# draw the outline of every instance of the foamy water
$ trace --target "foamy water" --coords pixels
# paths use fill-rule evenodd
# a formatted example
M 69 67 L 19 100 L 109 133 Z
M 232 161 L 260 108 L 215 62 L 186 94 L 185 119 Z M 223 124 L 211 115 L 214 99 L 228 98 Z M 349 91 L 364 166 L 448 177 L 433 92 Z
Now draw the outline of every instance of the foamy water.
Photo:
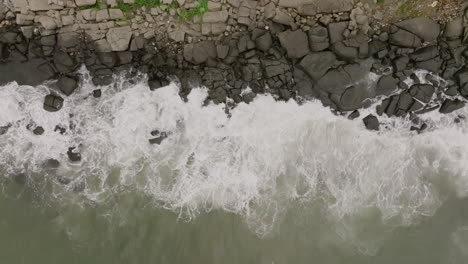
M 461 198 L 468 196 L 468 126 L 465 122 L 455 123 L 454 118 L 461 114 L 467 116 L 467 111 L 463 109 L 449 115 L 442 115 L 435 111 L 421 117 L 432 126 L 428 131 L 419 135 L 409 131 L 410 122 L 406 120 L 382 118 L 383 125 L 380 133 L 366 130 L 361 120 L 370 110 L 364 110 L 359 120 L 350 121 L 345 117 L 334 115 L 319 102 L 313 101 L 299 105 L 294 101 L 280 102 L 267 95 L 258 96 L 251 104 L 240 104 L 227 115 L 224 104 L 203 106 L 208 90 L 201 88 L 193 89 L 186 103 L 179 98 L 177 85 L 173 84 L 152 92 L 143 81 L 133 84 L 121 80 L 110 86 L 102 87 L 102 98 L 92 98 L 92 92 L 95 88 L 83 70 L 85 78 L 79 90 L 65 100 L 63 109 L 55 113 L 46 112 L 42 107 L 44 96 L 49 93 L 48 85 L 31 87 L 9 84 L 0 88 L 0 126 L 13 125 L 6 134 L 0 136 L 0 174 L 7 178 L 23 173 L 29 175 L 28 183 L 38 191 L 46 190 L 42 195 L 53 199 L 56 203 L 81 205 L 106 203 L 113 199 L 115 193 L 131 190 L 151 197 L 153 208 L 163 208 L 177 213 L 181 219 L 190 220 L 214 210 L 229 212 L 239 215 L 254 233 L 267 237 L 282 220 L 290 207 L 310 208 L 320 206 L 340 238 L 354 243 L 364 253 L 375 254 L 385 236 L 383 232 L 396 228 L 418 224 L 424 217 L 432 216 L 449 196 Z M 359 229 L 367 219 L 374 221 L 379 233 L 364 238 Z M 70 163 L 66 154 L 69 147 L 78 147 L 84 159 L 79 163 Z M 148 144 L 153 130 L 166 131 L 169 136 L 159 145 Z M 44 161 L 51 158 L 59 160 L 62 165 L 55 171 L 43 170 Z M 40 136 L 35 135 L 25 127 L 32 123 L 42 126 L 46 132 Z M 58 125 L 67 128 L 67 132 L 62 135 L 53 129 Z M 56 180 L 58 175 L 72 181 L 65 185 Z M 454 235 L 452 240 L 466 242 L 460 235 Z

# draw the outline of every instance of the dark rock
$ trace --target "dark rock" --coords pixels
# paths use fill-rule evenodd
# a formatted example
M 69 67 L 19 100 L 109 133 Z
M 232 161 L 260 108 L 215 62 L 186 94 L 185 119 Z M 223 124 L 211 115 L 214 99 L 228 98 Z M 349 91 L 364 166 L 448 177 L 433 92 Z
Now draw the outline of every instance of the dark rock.
M 67 155 L 70 161 L 75 162 L 80 162 L 82 158 L 80 153 L 76 151 L 76 148 L 74 147 L 70 147 L 67 152 Z
M 360 116 L 360 112 L 358 110 L 354 110 L 351 114 L 348 115 L 348 119 L 353 120 L 359 117 Z
M 439 52 L 437 46 L 429 46 L 417 50 L 413 53 L 410 56 L 411 60 L 419 62 L 420 61 L 424 61 L 432 59 L 438 56 L 439 54 Z
M 223 88 L 219 87 L 219 88 L 212 90 L 209 91 L 209 95 L 213 102 L 217 104 L 225 102 L 227 98 L 227 94 L 225 90 Z
M 409 110 L 412 105 L 413 105 L 414 101 L 414 100 L 408 92 L 404 92 L 402 93 L 401 93 L 398 99 L 397 108 L 395 114 L 400 117 L 405 117 Z
M 409 62 L 409 58 L 406 56 L 402 56 L 398 57 L 392 61 L 394 66 L 395 72 L 399 72 L 405 70 Z
M 54 129 L 54 132 L 58 132 L 63 135 L 66 131 L 66 128 L 61 127 L 57 125 Z
M 33 130 L 33 134 L 36 135 L 40 135 L 44 134 L 45 130 L 42 128 L 44 127 L 38 126 Z
M 350 76 L 345 72 L 342 70 L 335 69 L 327 72 L 317 83 L 316 87 L 320 90 L 330 93 L 341 95 L 346 89 L 352 81 Z
M 445 26 L 444 37 L 454 39 L 459 38 L 462 36 L 463 32 L 463 21 L 462 17 L 457 17 L 459 18 L 454 18 L 452 21 L 448 22 Z
M 17 42 L 18 34 L 19 33 L 11 32 L 3 32 L 5 33 L 0 33 L 0 43 L 11 44 L 15 44 Z
M 119 52 L 116 52 L 117 58 L 117 60 L 118 64 L 122 65 L 126 64 L 130 64 L 132 62 L 133 58 L 133 53 L 129 51 L 123 51 Z
M 354 47 L 349 47 L 343 44 L 345 43 L 342 42 L 338 42 L 332 45 L 332 49 L 337 56 L 345 60 L 353 61 L 357 59 L 358 57 L 358 49 Z
M 11 126 L 11 124 L 9 124 L 5 126 L 0 126 L 0 136 L 6 134 Z
M 59 33 L 57 36 L 57 45 L 59 48 L 66 49 L 76 47 L 81 41 L 80 34 L 75 32 L 67 32 L 63 33 Z
M 301 29 L 296 31 L 286 31 L 279 34 L 278 35 L 281 45 L 287 52 L 289 58 L 294 59 L 298 59 L 303 57 L 309 53 L 309 45 L 307 35 Z
M 368 130 L 373 130 L 378 131 L 379 129 L 380 124 L 378 118 L 375 116 L 371 114 L 367 116 L 363 119 L 363 122 L 365 126 Z
M 71 95 L 78 86 L 78 82 L 73 78 L 66 76 L 61 76 L 57 83 L 58 88 L 66 95 L 68 96 Z
M 348 22 L 335 22 L 337 23 L 332 23 L 328 24 L 328 32 L 329 34 L 330 44 L 334 44 L 343 40 L 344 40 L 343 32 L 346 30 L 348 26 Z
M 360 85 L 355 85 L 357 86 L 352 86 L 346 89 L 343 93 L 340 99 L 339 106 L 339 110 L 346 111 L 355 110 L 361 108 L 364 100 L 367 98 L 367 87 L 364 85 L 358 86 Z
M 382 76 L 379 80 L 377 84 L 376 93 L 377 97 L 379 95 L 389 95 L 394 91 L 397 89 L 398 79 L 397 79 L 390 75 L 385 75 L 387 76 Z
M 317 51 L 322 51 L 328 48 L 330 44 L 329 43 L 328 32 L 327 28 L 321 26 L 310 29 L 308 33 L 309 41 L 309 45 L 312 51 L 319 52 Z
M 196 64 L 200 64 L 205 62 L 210 58 L 216 58 L 217 55 L 216 48 L 213 41 L 204 41 L 193 44 L 193 48 L 192 59 L 188 61 L 191 61 Z M 185 49 L 184 52 L 185 54 Z
M 444 93 L 448 96 L 456 96 L 458 93 L 458 87 L 454 85 L 452 86 L 451 86 L 444 91 Z
M 65 185 L 66 185 L 70 184 L 72 180 L 70 178 L 63 176 L 59 175 L 61 176 L 57 176 L 57 181 L 62 184 Z
M 438 74 L 439 73 L 441 68 L 442 62 L 440 59 L 436 58 L 434 59 L 428 60 L 415 63 L 414 67 L 418 69 L 424 69 L 431 72 Z
M 218 45 L 216 46 L 217 52 L 217 57 L 220 59 L 225 59 L 227 56 L 229 52 L 230 47 L 226 45 Z
M 335 65 L 337 61 L 335 56 L 332 52 L 324 51 L 325 52 L 312 53 L 303 58 L 299 64 L 304 70 L 312 79 L 316 81 L 320 79 L 330 69 Z
M 95 89 L 97 90 L 93 90 L 93 97 L 96 98 L 100 98 L 102 94 L 101 89 Z
M 114 67 L 117 63 L 117 57 L 115 53 L 113 52 L 106 52 L 104 53 L 98 53 L 98 57 L 100 62 L 104 65 L 110 68 Z
M 56 42 L 55 35 L 48 35 L 50 36 L 45 36 L 41 38 L 40 43 L 41 41 L 41 45 L 46 46 L 55 46 Z
M 421 40 L 415 35 L 407 31 L 403 30 L 397 30 L 396 32 L 390 35 L 389 42 L 393 45 L 412 48 L 413 47 L 419 47 L 421 44 Z
M 301 68 L 295 67 L 294 70 L 295 90 L 297 91 L 297 95 L 304 98 L 310 99 L 316 97 L 317 95 L 313 89 L 313 85 L 311 80 L 308 74 Z
M 266 33 L 259 37 L 255 40 L 257 48 L 262 51 L 266 52 L 271 48 L 272 44 L 272 38 L 270 33 Z
M 57 70 L 62 73 L 68 73 L 73 71 L 77 66 L 74 60 L 70 55 L 66 53 L 61 51 L 56 51 L 53 56 L 53 60 Z
M 436 40 L 439 35 L 440 31 L 440 25 L 436 22 L 426 17 L 419 17 L 411 19 L 402 21 L 395 24 L 398 27 L 414 34 L 420 38 L 425 42 L 431 42 Z
M 152 131 L 151 134 L 152 136 L 156 136 L 156 137 L 149 140 L 150 145 L 151 144 L 155 144 L 160 145 L 164 139 L 166 139 L 168 136 L 166 132 L 160 132 L 156 130 L 154 131 Z
M 444 113 L 444 114 L 453 112 L 464 107 L 466 103 L 458 99 L 453 100 L 449 99 L 446 99 L 439 110 L 440 113 Z
M 54 159 L 49 159 L 45 161 L 43 166 L 46 168 L 51 169 L 55 169 L 59 167 L 60 166 L 60 162 L 58 160 Z
M 434 93 L 435 93 L 435 89 L 432 85 L 424 84 L 417 84 L 410 87 L 409 94 L 410 92 L 411 96 L 420 101 L 424 103 L 428 103 L 431 99 Z
M 46 111 L 53 112 L 59 111 L 62 108 L 64 99 L 54 94 L 50 94 L 45 97 L 44 104 L 43 106 Z
M 384 112 L 385 112 L 387 108 L 390 104 L 391 100 L 391 98 L 387 98 L 383 100 L 381 104 L 376 107 L 376 111 L 379 116 L 382 116 Z
M 385 113 L 389 118 L 397 113 L 397 108 L 399 100 L 399 95 L 394 95 L 389 98 L 390 100 L 388 105 L 386 109 L 385 108 Z

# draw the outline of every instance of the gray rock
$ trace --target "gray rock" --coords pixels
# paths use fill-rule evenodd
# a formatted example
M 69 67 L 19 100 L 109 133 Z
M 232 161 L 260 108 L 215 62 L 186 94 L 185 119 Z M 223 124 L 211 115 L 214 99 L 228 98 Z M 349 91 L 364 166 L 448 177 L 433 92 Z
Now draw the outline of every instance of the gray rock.
M 51 112 L 55 112 L 58 111 L 62 108 L 64 99 L 56 95 L 50 94 L 45 97 L 43 108 L 47 111 Z
M 343 44 L 345 43 L 342 42 L 338 42 L 332 45 L 332 49 L 337 56 L 344 60 L 353 61 L 357 59 L 358 57 L 358 49 L 354 47 L 349 47 Z
M 96 17 L 97 11 L 93 9 L 86 9 L 81 11 L 81 14 L 84 19 L 88 21 L 92 21 L 96 20 Z
M 218 45 L 216 46 L 217 54 L 218 58 L 221 59 L 225 59 L 227 56 L 229 52 L 230 47 L 227 45 Z
M 64 52 L 60 51 L 54 53 L 53 60 L 57 70 L 62 73 L 68 73 L 74 70 L 77 66 L 74 60 L 71 56 Z
M 107 40 L 113 52 L 114 51 L 124 51 L 128 49 L 132 35 L 133 34 L 131 28 L 128 26 L 124 26 L 126 27 L 111 28 L 106 35 Z
M 332 23 L 328 24 L 328 31 L 330 40 L 330 44 L 333 44 L 341 41 L 345 39 L 344 38 L 343 34 L 345 30 L 346 30 L 348 26 L 348 22 L 335 22 L 337 23 Z
M 273 19 L 272 20 L 277 23 L 289 26 L 290 25 L 293 23 L 294 23 L 294 19 L 287 14 L 286 12 L 281 9 L 277 8 L 275 12 L 275 15 Z
M 51 35 L 49 36 L 45 36 L 41 38 L 41 45 L 46 46 L 54 46 L 56 43 L 55 35 Z
M 8 8 L 4 5 L 1 3 L 0 4 L 0 22 L 2 22 L 5 18 L 8 11 Z
M 416 62 L 429 60 L 438 56 L 439 54 L 438 47 L 434 45 L 435 46 L 430 46 L 419 49 L 414 52 L 415 53 L 410 54 L 410 58 L 414 61 L 416 61 Z
M 308 39 L 306 34 L 301 29 L 296 31 L 287 31 L 283 32 L 278 35 L 282 47 L 286 49 L 289 58 L 298 59 L 304 57 L 309 51 Z
M 431 72 L 438 74 L 439 74 L 442 63 L 442 61 L 437 57 L 435 58 L 430 60 L 418 62 L 415 63 L 414 68 L 420 69 L 424 69 Z
M 101 9 L 103 10 L 98 10 L 96 14 L 96 22 L 101 22 L 106 21 L 110 19 L 109 11 L 106 9 Z
M 336 57 L 333 53 L 328 51 L 323 51 L 325 52 L 312 53 L 303 58 L 299 64 L 302 69 L 314 80 L 317 81 L 326 74 L 326 72 L 334 66 L 337 62 Z
M 428 103 L 431 99 L 434 93 L 435 93 L 435 89 L 432 85 L 424 84 L 417 84 L 410 87 L 409 93 L 415 98 L 420 101 L 424 103 Z
M 50 17 L 46 16 L 42 16 L 38 19 L 42 26 L 47 30 L 53 30 L 57 28 L 57 25 L 54 19 Z
M 440 25 L 436 22 L 426 17 L 418 17 L 411 19 L 402 21 L 395 24 L 398 27 L 414 34 L 424 41 L 429 42 L 435 41 L 439 35 L 440 31 Z
M 133 55 L 132 52 L 128 51 L 123 51 L 121 52 L 116 52 L 117 58 L 117 60 L 118 64 L 122 65 L 126 64 L 130 64 L 131 63 L 133 59 Z
M 210 58 L 214 59 L 217 55 L 217 51 L 215 46 L 213 42 L 211 41 L 202 41 L 204 42 L 200 42 L 193 44 L 191 58 L 189 61 L 194 62 L 192 63 L 199 64 L 204 63 Z M 185 54 L 185 49 L 184 52 Z
M 33 130 L 33 134 L 36 135 L 43 135 L 45 131 L 43 127 L 39 126 L 38 126 Z
M 206 23 L 225 23 L 229 17 L 229 15 L 227 11 L 225 10 L 221 11 L 213 12 L 207 12 L 203 17 L 203 22 Z
M 360 116 L 360 112 L 358 110 L 354 110 L 351 114 L 348 115 L 348 119 L 353 120 L 359 117 Z
M 76 5 L 80 7 L 81 6 L 91 6 L 96 4 L 96 0 L 75 0 Z
M 395 72 L 399 72 L 405 70 L 408 64 L 410 59 L 406 56 L 402 56 L 398 57 L 392 61 L 394 69 Z
M 109 14 L 111 19 L 113 20 L 117 20 L 124 19 L 125 16 L 124 16 L 123 12 L 119 9 L 109 9 Z
M 262 51 L 266 52 L 271 48 L 272 44 L 272 39 L 271 34 L 267 32 L 268 33 L 266 33 L 259 37 L 255 40 L 257 48 Z
M 316 87 L 320 90 L 328 93 L 340 95 L 340 97 L 347 88 L 351 82 L 351 78 L 347 73 L 342 70 L 336 69 L 335 69 L 328 71 L 317 83 Z
M 274 3 L 271 2 L 267 4 L 264 9 L 264 13 L 265 19 L 269 20 L 270 19 L 274 18 L 276 14 L 276 8 Z
M 394 45 L 398 46 L 411 48 L 418 47 L 421 45 L 421 39 L 414 34 L 411 33 L 405 30 L 398 30 L 394 33 L 390 34 L 389 42 Z
M 377 96 L 382 95 L 389 95 L 394 91 L 397 89 L 398 79 L 395 78 L 390 75 L 385 75 L 387 76 L 382 76 L 379 80 L 377 84 L 376 93 Z
M 368 130 L 373 130 L 378 131 L 379 129 L 380 124 L 378 118 L 375 116 L 371 114 L 367 116 L 363 119 L 363 122 L 365 126 Z
M 329 43 L 328 32 L 327 28 L 319 26 L 314 28 L 308 32 L 309 40 L 309 45 L 312 51 L 316 51 L 316 52 L 325 50 L 329 47 Z
M 447 114 L 462 108 L 465 106 L 465 102 L 462 101 L 458 99 L 453 100 L 449 99 L 446 99 L 439 110 L 440 114 L 441 113 Z
M 363 102 L 367 97 L 367 87 L 364 85 L 355 85 L 357 86 L 352 86 L 346 89 L 342 95 L 340 99 L 339 105 L 339 110 L 344 111 L 349 111 L 358 109 L 362 107 L 363 103 Z
M 71 95 L 78 86 L 78 82 L 73 78 L 71 78 L 67 76 L 61 76 L 57 83 L 57 87 L 66 95 L 68 96 Z
M 80 43 L 80 34 L 75 32 L 68 32 L 64 33 L 59 33 L 57 36 L 57 44 L 59 48 L 72 48 L 76 46 Z
M 443 36 L 447 38 L 455 39 L 461 37 L 463 33 L 463 21 L 461 17 L 457 17 L 459 18 L 456 18 L 446 24 L 445 29 Z

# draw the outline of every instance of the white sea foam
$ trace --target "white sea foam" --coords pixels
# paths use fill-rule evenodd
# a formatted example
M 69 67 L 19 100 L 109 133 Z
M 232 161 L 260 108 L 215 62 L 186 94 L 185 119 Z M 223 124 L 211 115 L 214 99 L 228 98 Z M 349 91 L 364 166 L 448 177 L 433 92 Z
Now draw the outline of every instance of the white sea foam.
M 54 185 L 49 195 L 63 200 L 71 194 L 99 203 L 111 199 L 114 193 L 128 187 L 153 197 L 154 204 L 178 212 L 181 217 L 189 219 L 211 209 L 220 209 L 242 215 L 254 231 L 262 235 L 269 233 L 281 214 L 292 204 L 307 206 L 319 203 L 324 205 L 331 220 L 337 223 L 337 232 L 345 239 L 354 239 L 358 234 L 348 227 L 372 211 L 385 223 L 392 226 L 410 225 L 422 217 L 433 214 L 447 194 L 446 185 L 459 196 L 468 196 L 468 136 L 466 123 L 454 124 L 453 119 L 456 114 L 467 114 L 465 109 L 451 115 L 441 115 L 435 112 L 422 116 L 433 126 L 428 132 L 419 135 L 409 131 L 409 123 L 396 119 L 382 118 L 387 127 L 377 133 L 366 130 L 360 120 L 351 121 L 344 117 L 334 115 L 318 102 L 314 101 L 298 105 L 295 101 L 277 102 L 270 95 L 259 96 L 250 104 L 241 104 L 230 111 L 231 117 L 227 116 L 223 105 L 202 106 L 208 91 L 202 88 L 194 89 L 188 97 L 188 102 L 183 102 L 178 95 L 178 88 L 173 84 L 152 92 L 143 82 L 131 85 L 122 81 L 102 89 L 102 99 L 89 96 L 94 88 L 87 77 L 79 90 L 66 99 L 62 110 L 53 114 L 42 110 L 43 97 L 48 93 L 48 86 L 30 87 L 10 84 L 0 88 L 0 125 L 13 124 L 8 132 L 0 137 L 0 169 L 6 177 L 22 172 L 30 174 L 41 173 L 43 161 L 52 157 L 62 163 L 56 174 L 70 178 L 73 182 L 67 186 L 58 183 L 54 174 L 45 174 Z M 149 145 L 150 133 L 154 129 L 167 132 L 169 136 L 161 145 Z M 66 153 L 70 146 L 79 146 L 83 159 L 80 164 L 69 163 Z M 32 122 L 45 128 L 45 134 L 37 137 L 25 127 Z M 62 135 L 54 131 L 56 124 L 69 128 L 71 121 L 76 128 Z M 84 192 L 76 193 L 71 190 L 84 181 Z M 364 247 L 375 243 L 367 240 Z M 372 111 L 364 110 L 361 117 Z

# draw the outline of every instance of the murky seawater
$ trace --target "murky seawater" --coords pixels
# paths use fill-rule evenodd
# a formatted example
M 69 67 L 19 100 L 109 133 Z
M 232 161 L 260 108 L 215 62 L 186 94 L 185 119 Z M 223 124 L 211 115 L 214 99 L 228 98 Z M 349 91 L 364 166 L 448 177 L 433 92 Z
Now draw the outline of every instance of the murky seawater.
M 378 133 L 367 131 L 361 122 L 334 115 L 319 103 L 276 102 L 271 96 L 259 96 L 250 105 L 240 104 L 227 115 L 223 105 L 203 105 L 208 91 L 194 88 L 187 102 L 181 101 L 175 84 L 152 92 L 143 82 L 131 83 L 121 80 L 103 89 L 101 99 L 90 96 L 94 88 L 83 70 L 85 81 L 77 92 L 65 100 L 64 108 L 55 114 L 42 110 L 43 98 L 54 85 L 31 87 L 9 84 L 0 88 L 0 126 L 11 125 L 7 132 L 0 136 L 0 255 L 1 263 L 317 263 L 467 263 L 468 256 L 468 124 L 453 122 L 457 115 L 468 115 L 465 109 L 449 115 L 430 113 L 423 116 L 432 129 L 419 135 L 409 131 L 410 122 L 383 118 L 386 127 Z M 148 144 L 153 130 L 165 131 L 169 136 L 159 145 Z M 66 154 L 69 147 L 75 147 L 83 154 L 81 163 L 70 163 Z M 26 128 L 29 123 L 45 128 L 45 135 L 37 136 Z M 45 168 L 43 162 L 52 158 L 61 162 L 57 169 Z M 68 130 L 63 134 L 53 131 L 57 125 Z M 361 117 L 372 111 L 364 110 Z

